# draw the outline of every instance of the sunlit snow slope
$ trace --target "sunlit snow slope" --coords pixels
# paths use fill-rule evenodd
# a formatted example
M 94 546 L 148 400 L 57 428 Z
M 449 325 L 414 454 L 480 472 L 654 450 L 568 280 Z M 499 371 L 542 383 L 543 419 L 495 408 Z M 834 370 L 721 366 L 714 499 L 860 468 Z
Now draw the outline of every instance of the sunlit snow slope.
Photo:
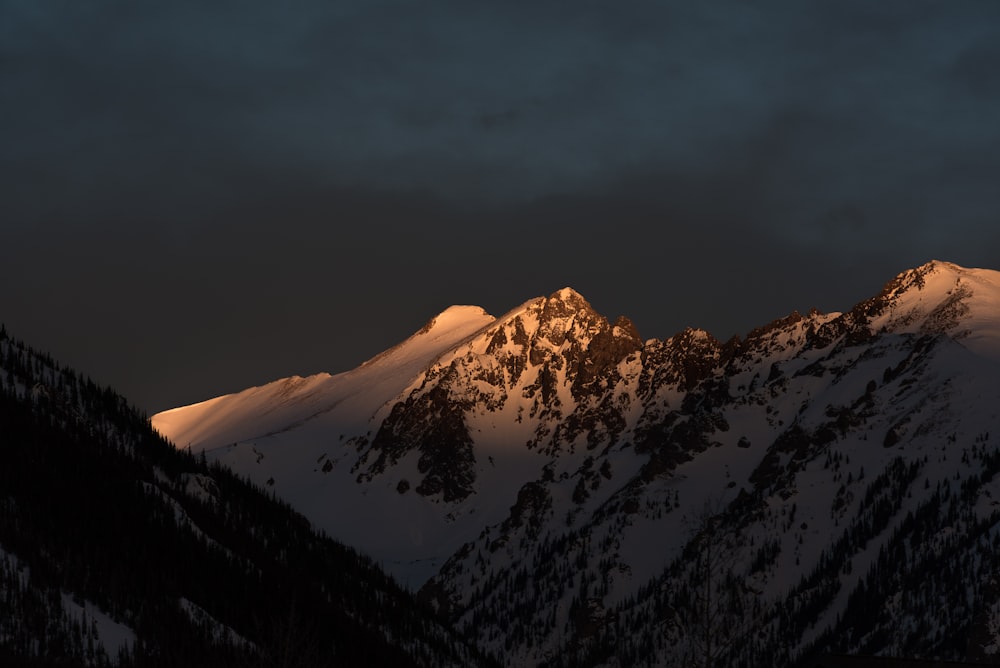
M 169 437 L 180 447 L 191 447 L 197 450 L 210 450 L 224 444 L 241 442 L 292 430 L 320 417 L 336 417 L 336 424 L 364 425 L 383 403 L 393 398 L 421 371 L 437 357 L 495 319 L 480 308 L 472 306 L 453 306 L 440 314 L 404 342 L 378 355 L 352 371 L 335 375 L 321 373 L 305 378 L 295 376 L 188 406 L 162 412 L 153 417 L 153 426 Z

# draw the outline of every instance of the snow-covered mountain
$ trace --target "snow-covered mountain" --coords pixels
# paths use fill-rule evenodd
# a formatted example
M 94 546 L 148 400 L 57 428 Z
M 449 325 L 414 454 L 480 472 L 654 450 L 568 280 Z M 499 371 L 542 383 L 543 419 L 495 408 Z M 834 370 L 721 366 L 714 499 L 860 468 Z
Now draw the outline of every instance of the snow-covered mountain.
M 480 644 L 516 665 L 674 665 L 686 657 L 716 658 L 724 665 L 788 665 L 821 650 L 950 657 L 995 656 L 1000 649 L 1000 550 L 992 549 L 999 527 L 1000 471 L 1000 273 L 933 262 L 894 277 L 879 294 L 844 313 L 791 315 L 724 343 L 698 329 L 644 342 L 627 318 L 611 323 L 568 287 L 494 318 L 475 307 L 451 307 L 406 341 L 349 373 L 289 379 L 156 415 L 152 425 L 180 447 L 198 451 L 267 486 L 334 537 L 371 554 Z

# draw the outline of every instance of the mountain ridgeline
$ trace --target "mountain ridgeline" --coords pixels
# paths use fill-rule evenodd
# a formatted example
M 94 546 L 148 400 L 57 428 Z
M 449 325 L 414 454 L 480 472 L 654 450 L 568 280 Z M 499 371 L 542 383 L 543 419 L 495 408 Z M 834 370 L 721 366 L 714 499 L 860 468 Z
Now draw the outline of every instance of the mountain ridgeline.
M 0 332 L 0 654 L 3 665 L 427 665 L 490 665 L 494 656 L 508 666 L 806 666 L 825 653 L 1000 662 L 1000 273 L 933 261 L 894 277 L 878 294 L 843 313 L 794 314 L 726 342 L 693 328 L 666 339 L 643 340 L 627 318 L 609 321 L 570 288 L 528 301 L 497 319 L 475 306 L 452 306 L 402 343 L 349 372 L 292 378 L 158 414 L 149 422 L 121 397 Z
M 177 444 L 265 485 L 329 534 L 373 557 L 483 650 L 513 666 L 804 665 L 821 653 L 988 660 L 1000 657 L 1000 478 L 1000 273 L 934 261 L 894 277 L 878 294 L 843 313 L 796 313 L 724 343 L 693 328 L 665 340 L 642 340 L 627 318 L 610 323 L 570 288 L 529 301 L 497 319 L 474 307 L 451 307 L 402 344 L 348 373 L 289 379 L 153 416 L 153 426 Z
M 174 448 L 150 428 L 148 420 L 119 396 L 0 332 L 0 666 L 149 666 L 490 665 L 479 653 L 431 615 L 368 558 L 313 531 L 309 521 L 287 505 L 218 464 Z

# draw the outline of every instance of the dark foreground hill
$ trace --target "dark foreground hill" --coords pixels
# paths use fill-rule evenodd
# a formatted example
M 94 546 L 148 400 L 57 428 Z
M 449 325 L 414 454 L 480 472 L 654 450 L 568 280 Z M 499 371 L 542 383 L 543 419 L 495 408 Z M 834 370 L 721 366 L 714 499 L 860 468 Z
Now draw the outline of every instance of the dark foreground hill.
M 476 652 L 414 603 L 413 599 L 367 558 L 313 531 L 308 521 L 285 504 L 221 467 L 175 449 L 149 428 L 148 420 L 117 395 L 16 341 L 0 331 L 0 665 L 239 666 L 319 666 L 323 665 L 462 666 L 486 663 Z

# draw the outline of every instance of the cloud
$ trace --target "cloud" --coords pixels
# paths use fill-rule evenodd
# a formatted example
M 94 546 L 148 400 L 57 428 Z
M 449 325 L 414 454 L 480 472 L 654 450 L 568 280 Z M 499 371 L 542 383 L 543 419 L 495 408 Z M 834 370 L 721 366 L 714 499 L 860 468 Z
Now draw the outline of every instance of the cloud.
M 955 124 L 949 71 L 969 79 L 978 56 L 961 48 L 971 40 L 981 44 L 974 15 L 950 22 L 947 40 L 933 31 L 943 14 L 922 5 L 889 11 L 853 3 L 808 9 L 790 3 L 768 10 L 735 2 L 681 9 L 641 2 L 629 12 L 583 3 L 572 10 L 547 4 L 488 6 L 441 2 L 429 8 L 411 2 L 302 4 L 294 12 L 265 3 L 205 7 L 184 1 L 160 7 L 128 7 L 96 2 L 82 8 L 40 2 L 48 14 L 15 2 L 9 35 L 32 35 L 10 40 L 15 67 L 5 82 L 15 160 L 62 164 L 61 173 L 96 172 L 105 183 L 154 161 L 165 165 L 162 176 L 172 178 L 187 171 L 185 164 L 230 160 L 320 170 L 333 184 L 378 188 L 430 189 L 448 198 L 529 199 L 552 192 L 595 187 L 644 162 L 705 170 L 774 119 L 794 115 L 831 118 L 853 133 L 837 137 L 838 154 L 884 144 L 888 154 L 907 145 L 926 146 Z M 810 146 L 829 151 L 821 127 L 784 133 L 789 159 L 810 160 Z M 966 134 L 992 132 L 988 115 L 972 113 L 961 124 Z M 964 58 L 974 64 L 941 67 L 936 58 Z

